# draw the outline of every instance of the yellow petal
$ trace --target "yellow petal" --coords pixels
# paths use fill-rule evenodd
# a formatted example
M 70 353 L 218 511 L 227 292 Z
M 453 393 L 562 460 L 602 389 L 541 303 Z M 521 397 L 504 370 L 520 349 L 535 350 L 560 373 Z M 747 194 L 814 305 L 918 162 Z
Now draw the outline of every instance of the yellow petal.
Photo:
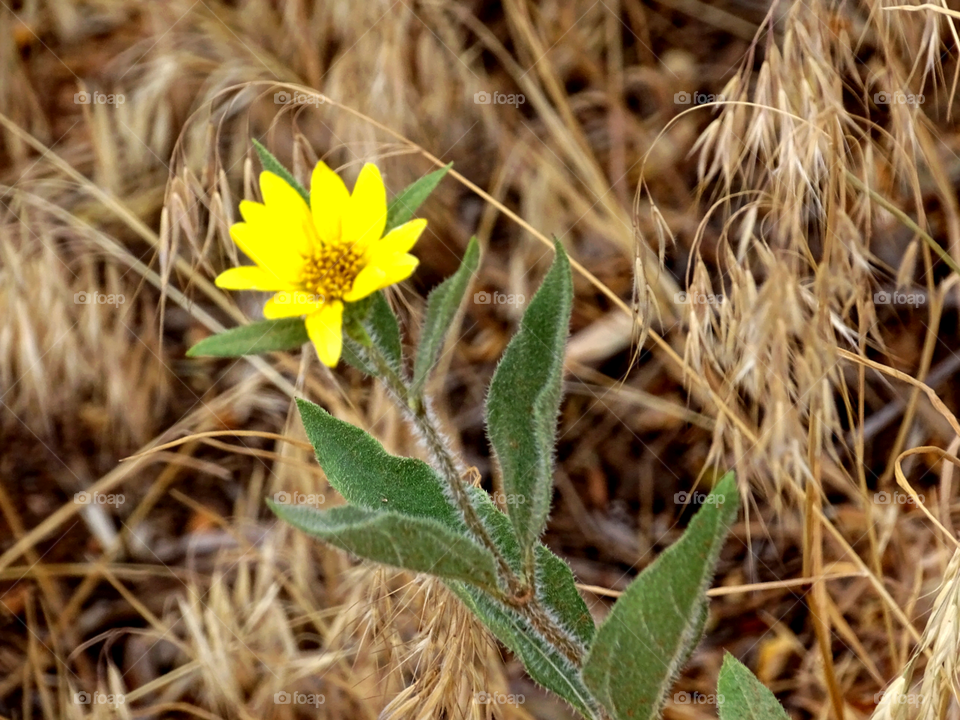
M 264 305 L 263 312 L 265 318 L 272 319 L 301 316 L 316 312 L 325 304 L 325 298 L 321 295 L 308 293 L 301 290 L 285 290 L 278 293 Z
M 385 276 L 384 272 L 379 266 L 373 265 L 368 265 L 359 272 L 355 279 L 351 289 L 343 295 L 343 299 L 348 302 L 355 302 L 364 298 L 375 292 L 383 286 L 382 283 Z
M 357 253 L 363 253 L 370 245 L 381 237 L 386 224 L 387 209 L 386 200 L 386 191 L 379 170 L 375 165 L 368 163 L 363 166 L 342 217 L 342 241 L 349 244 Z
M 308 335 L 315 346 L 319 358 L 326 366 L 335 367 L 340 357 L 342 349 L 342 324 L 343 304 L 337 300 L 324 305 L 319 311 L 307 316 L 305 323 Z
M 275 210 L 289 214 L 305 214 L 309 209 L 305 201 L 294 188 L 278 175 L 268 171 L 263 171 L 260 176 L 260 187 L 265 205 Z
M 279 232 L 270 225 L 259 221 L 255 224 L 245 223 L 236 223 L 229 228 L 231 237 L 241 250 L 255 263 L 277 277 L 293 282 L 298 278 L 304 262 L 303 257 L 278 239 Z M 241 211 L 243 212 L 245 203 L 241 203 Z M 245 209 L 250 212 L 249 206 Z M 254 211 L 255 215 L 260 211 Z
M 229 269 L 217 276 L 215 283 L 217 287 L 233 290 L 247 290 L 274 291 L 291 289 L 288 281 L 258 266 L 243 266 Z
M 334 243 L 339 242 L 341 235 L 341 217 L 349 201 L 350 195 L 342 179 L 322 161 L 319 161 L 313 171 L 311 180 L 310 195 L 313 222 L 320 240 L 325 243 Z
M 417 219 L 408 222 L 392 230 L 388 234 L 373 245 L 370 249 L 371 262 L 376 263 L 376 258 L 406 253 L 414 246 L 427 225 L 427 221 L 423 219 Z
M 310 254 L 316 242 L 316 234 L 310 209 L 305 201 L 295 189 L 279 176 L 267 171 L 260 174 L 260 187 L 264 202 L 260 207 L 266 208 L 259 216 L 267 225 L 272 233 L 275 243 L 291 247 L 298 254 Z M 247 222 L 255 222 L 252 218 Z
M 272 239 L 271 249 L 277 252 L 283 252 L 298 256 L 309 255 L 313 253 L 317 240 L 316 232 L 311 215 L 304 204 L 293 212 L 289 212 L 289 207 L 285 205 L 275 206 L 268 206 L 251 201 L 240 201 L 240 212 L 246 222 L 257 231 Z
M 413 272 L 419 263 L 417 257 L 404 253 L 399 253 L 394 255 L 381 258 L 378 263 L 368 265 L 358 274 L 350 291 L 344 294 L 343 299 L 349 302 L 355 302 L 364 298 L 376 291 L 407 279 Z
M 405 253 L 399 253 L 378 263 L 385 273 L 385 283 L 382 287 L 401 282 L 411 276 L 419 264 L 419 260 L 415 256 Z

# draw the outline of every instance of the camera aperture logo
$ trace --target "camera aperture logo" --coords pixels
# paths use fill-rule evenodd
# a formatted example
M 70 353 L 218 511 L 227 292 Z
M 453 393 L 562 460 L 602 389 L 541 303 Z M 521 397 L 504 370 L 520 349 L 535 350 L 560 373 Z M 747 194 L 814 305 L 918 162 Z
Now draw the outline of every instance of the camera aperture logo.
M 921 292 L 909 293 L 880 291 L 874 294 L 874 303 L 878 305 L 889 305 L 912 306 L 917 308 L 926 303 L 926 294 Z
M 74 704 L 81 705 L 108 705 L 115 707 L 125 704 L 125 696 L 122 694 L 107 694 L 97 691 L 90 693 L 85 691 L 75 692 L 73 698 Z
M 513 105 L 517 107 L 521 104 L 525 103 L 525 96 L 522 94 L 506 94 L 497 92 L 479 91 L 474 94 L 474 103 L 481 105 Z
M 310 105 L 319 106 L 325 103 L 325 98 L 321 95 L 309 93 L 282 91 L 274 93 L 274 103 L 278 105 L 286 105 L 290 104 L 297 105 Z
M 506 305 L 519 306 L 525 303 L 525 296 L 522 294 L 507 294 L 496 292 L 478 291 L 473 295 L 475 304 L 482 305 Z
M 74 294 L 74 300 L 75 304 L 103 305 L 114 305 L 116 308 L 125 303 L 125 296 L 122 294 L 106 294 L 95 291 L 81 291 Z
M 676 105 L 702 105 L 712 103 L 720 103 L 725 102 L 725 98 L 723 94 L 709 94 L 697 92 L 693 93 L 681 91 L 674 94 L 674 101 Z
M 105 505 L 118 507 L 126 502 L 124 494 L 108 494 L 85 491 L 75 493 L 74 502 L 80 505 Z
M 677 505 L 684 505 L 688 504 L 702 505 L 723 504 L 725 501 L 725 495 L 713 493 L 707 494 L 696 492 L 681 491 L 674 494 L 674 500 Z
M 322 694 L 310 694 L 295 692 L 280 691 L 274 694 L 274 703 L 280 705 L 311 705 L 315 707 L 325 703 L 325 696 Z
M 876 105 L 909 105 L 915 107 L 924 103 L 926 97 L 922 94 L 914 94 L 906 93 L 899 90 L 895 91 L 882 91 L 875 93 L 873 97 Z
M 673 697 L 674 704 L 685 705 L 714 705 L 719 706 L 724 703 L 724 694 L 704 694 L 697 692 L 690 693 L 686 692 L 678 692 Z
M 914 499 L 909 495 L 896 491 L 892 493 L 885 491 L 874 493 L 874 500 L 875 504 L 884 505 L 901 505 L 913 503 Z M 925 496 L 918 494 L 917 498 L 921 503 L 925 503 Z
M 318 506 L 325 504 L 325 496 L 322 494 L 306 494 L 295 491 L 293 492 L 281 491 L 274 494 L 273 499 L 277 504 Z
M 125 100 L 125 95 L 121 94 L 108 94 L 97 92 L 82 91 L 74 94 L 74 103 L 82 105 L 114 105 L 118 106 L 124 104 Z

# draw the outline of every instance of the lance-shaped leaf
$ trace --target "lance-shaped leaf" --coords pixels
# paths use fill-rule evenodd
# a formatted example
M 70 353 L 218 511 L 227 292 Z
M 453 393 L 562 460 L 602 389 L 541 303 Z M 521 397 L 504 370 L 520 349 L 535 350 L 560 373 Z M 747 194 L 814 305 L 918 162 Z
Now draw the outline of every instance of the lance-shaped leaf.
M 254 355 L 274 351 L 283 351 L 298 348 L 309 341 L 303 318 L 284 318 L 276 320 L 266 320 L 237 327 L 204 339 L 189 349 L 186 354 L 190 357 L 212 356 L 217 357 L 237 357 L 247 355 Z
M 597 631 L 583 670 L 585 684 L 615 720 L 648 720 L 657 717 L 670 686 L 700 638 L 706 613 L 706 590 L 729 527 L 736 519 L 738 504 L 736 483 L 732 474 L 727 474 L 692 520 L 680 540 L 670 547 L 629 586 Z
M 772 692 L 759 681 L 748 668 L 727 652 L 719 674 L 717 702 L 720 720 L 789 720 L 789 717 Z
M 300 530 L 365 559 L 408 570 L 432 574 L 445 579 L 456 580 L 489 589 L 497 588 L 497 579 L 494 556 L 465 535 L 451 530 L 434 520 L 412 517 L 388 511 L 374 511 L 348 506 L 325 510 L 303 505 L 282 504 L 268 500 L 268 504 L 277 516 Z
M 434 520 L 452 530 L 462 531 L 465 526 L 456 509 L 447 499 L 440 479 L 432 468 L 418 459 L 391 456 L 377 440 L 360 428 L 336 418 L 318 406 L 298 398 L 297 403 L 308 439 L 314 447 L 317 459 L 331 485 L 352 505 L 375 511 L 390 511 L 409 516 Z
M 595 628 L 592 617 L 585 603 L 576 588 L 575 579 L 569 566 L 541 543 L 537 542 L 535 547 L 536 575 L 535 591 L 539 600 L 575 643 L 579 644 L 585 651 L 594 636 Z M 488 494 L 479 488 L 470 488 L 471 501 L 494 542 L 514 572 L 519 574 L 522 570 L 521 550 L 508 519 L 493 503 Z
M 410 185 L 398 194 L 388 205 L 388 212 L 385 233 L 409 221 L 420 206 L 433 191 L 452 166 L 452 162 L 445 166 L 424 176 Z
M 524 315 L 519 330 L 509 344 L 492 380 L 487 401 L 487 430 L 502 472 L 503 490 L 507 498 L 507 511 L 528 562 L 532 554 L 532 549 L 545 524 L 552 496 L 553 451 L 561 391 L 564 347 L 568 334 L 573 292 L 569 261 L 561 245 L 555 242 L 556 257 L 550 269 Z
M 365 349 L 358 343 L 345 335 L 343 341 L 343 345 L 341 358 L 348 364 L 373 378 L 379 375 L 378 371 L 369 361 Z
M 309 195 L 307 191 L 281 163 L 277 159 L 269 150 L 254 138 L 252 143 L 259 157 L 264 170 L 274 173 L 286 181 L 290 186 L 294 188 L 309 205 Z
M 450 583 L 452 589 L 498 639 L 523 662 L 531 678 L 564 699 L 589 719 L 595 717 L 595 709 L 578 671 L 559 650 L 538 633 L 519 612 L 478 589 Z M 573 644 L 585 652 L 593 636 L 595 628 L 589 610 L 577 591 L 573 574 L 566 563 L 538 542 L 536 546 L 536 597 L 541 605 L 564 631 Z M 520 573 L 521 551 L 509 520 L 493 503 L 487 493 L 477 488 L 470 488 L 471 501 L 494 542 L 515 573 Z
M 376 377 L 381 374 L 370 348 L 375 348 L 395 373 L 402 373 L 402 348 L 398 321 L 382 291 L 356 303 L 347 303 L 344 314 L 344 334 L 343 357 L 346 362 L 367 374 Z
M 469 242 L 462 262 L 455 274 L 448 278 L 430 293 L 421 337 L 415 361 L 413 382 L 411 388 L 411 395 L 418 396 L 436 362 L 442 349 L 448 332 L 479 265 L 480 251 L 475 236 Z
M 396 316 L 382 292 L 378 292 L 373 296 L 370 311 L 365 320 L 364 325 L 374 344 L 380 351 L 394 370 L 399 370 L 402 366 L 402 350 L 399 326 Z
M 577 669 L 555 648 L 534 629 L 525 618 L 512 608 L 499 602 L 480 589 L 462 583 L 448 582 L 448 586 L 502 643 L 521 660 L 529 675 L 535 682 L 557 694 L 580 712 L 583 716 L 592 720 L 598 717 L 595 705 Z

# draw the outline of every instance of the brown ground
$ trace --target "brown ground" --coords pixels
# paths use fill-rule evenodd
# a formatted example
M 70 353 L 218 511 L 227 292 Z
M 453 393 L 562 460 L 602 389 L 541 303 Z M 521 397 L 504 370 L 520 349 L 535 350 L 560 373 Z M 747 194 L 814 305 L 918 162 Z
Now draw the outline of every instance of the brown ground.
M 22 0 L 0 10 L 0 717 L 376 717 L 389 702 L 395 717 L 562 717 L 567 710 L 532 686 L 517 663 L 471 624 L 441 587 L 356 563 L 277 524 L 262 499 L 280 490 L 320 493 L 337 502 L 308 451 L 263 433 L 304 438 L 290 398 L 298 393 L 367 428 L 397 454 L 420 452 L 382 391 L 343 365 L 331 374 L 308 351 L 239 362 L 184 358 L 186 348 L 217 329 L 258 315 L 260 298 L 217 291 L 209 281 L 238 258 L 225 232 L 259 170 L 248 139 L 257 136 L 302 177 L 319 156 L 352 179 L 363 160 L 377 160 L 393 193 L 432 168 L 428 153 L 456 169 L 421 211 L 431 225 L 416 250 L 422 265 L 393 298 L 413 339 L 426 293 L 455 268 L 471 234 L 486 252 L 477 290 L 533 296 L 558 236 L 579 264 L 558 449 L 557 492 L 546 542 L 571 563 L 599 620 L 616 592 L 678 537 L 691 514 L 674 496 L 737 469 L 749 508 L 722 557 L 708 632 L 664 710 L 667 718 L 708 717 L 724 649 L 746 662 L 797 718 L 870 717 L 877 693 L 901 671 L 914 649 L 952 550 L 954 492 L 938 448 L 955 450 L 958 303 L 952 272 L 909 223 L 917 221 L 938 245 L 960 259 L 954 38 L 941 16 L 883 12 L 870 1 L 858 5 L 667 2 L 401 2 Z M 489 488 L 493 472 L 482 422 L 483 393 L 523 307 L 470 303 L 435 390 L 450 432 Z M 329 101 L 294 109 L 273 102 L 282 82 L 321 91 Z M 894 462 L 902 450 L 932 446 L 903 461 L 903 473 L 943 528 L 939 530 L 895 482 Z M 842 355 L 845 350 L 928 382 L 946 406 L 938 409 L 909 382 Z M 674 102 L 680 93 L 723 94 L 742 103 L 717 113 Z M 262 434 L 196 439 L 136 461 L 122 459 L 190 434 L 226 430 Z M 875 91 L 926 92 L 919 110 L 876 102 Z M 721 308 L 685 306 L 674 297 L 683 288 L 727 297 Z M 477 705 L 477 691 L 523 693 L 520 707 Z M 276 691 L 324 695 L 320 706 L 276 705 Z M 475 92 L 523 93 L 519 106 L 475 104 Z M 124 695 L 121 708 L 74 702 L 80 692 Z M 878 303 L 874 293 L 896 289 L 924 299 L 913 306 Z M 122 496 L 123 504 L 78 505 L 83 490 Z M 123 103 L 76 103 L 83 91 L 123 97 Z M 84 303 L 79 293 L 121 294 L 123 304 Z

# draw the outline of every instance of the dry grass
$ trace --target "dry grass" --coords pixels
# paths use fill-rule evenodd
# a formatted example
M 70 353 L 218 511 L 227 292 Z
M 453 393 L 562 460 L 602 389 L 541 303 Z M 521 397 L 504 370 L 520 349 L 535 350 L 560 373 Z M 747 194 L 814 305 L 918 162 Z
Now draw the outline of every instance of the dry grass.
M 307 450 L 290 398 L 300 393 L 373 432 L 395 453 L 420 452 L 380 389 L 346 369 L 331 374 L 309 353 L 231 361 L 185 360 L 184 349 L 211 332 L 258 315 L 257 297 L 224 295 L 209 278 L 239 259 L 226 231 L 258 171 L 248 138 L 259 137 L 303 178 L 319 155 L 351 178 L 365 160 L 377 160 L 394 192 L 442 161 L 458 170 L 423 210 L 429 224 L 416 277 L 391 299 L 414 334 L 428 289 L 453 271 L 471 233 L 486 249 L 479 289 L 532 296 L 558 236 L 578 266 L 550 545 L 570 560 L 598 619 L 632 576 L 677 537 L 691 512 L 673 498 L 733 466 L 750 503 L 719 568 L 707 636 L 675 690 L 712 695 L 724 649 L 746 661 L 796 718 L 957 718 L 956 502 L 951 457 L 957 450 L 957 290 L 950 264 L 960 262 L 955 91 L 958 41 L 946 4 L 900 9 L 873 0 L 762 5 L 737 1 L 426 3 L 191 2 L 143 3 L 24 0 L 0 5 L 0 541 L 0 718 L 31 717 L 562 717 L 566 711 L 536 689 L 444 589 L 433 581 L 361 566 L 273 522 L 261 499 L 280 490 L 335 498 Z M 435 386 L 446 423 L 469 462 L 489 484 L 492 468 L 482 426 L 482 392 L 523 308 L 470 304 Z M 668 718 L 712 717 L 716 708 L 676 696 L 665 709 Z M 876 706 L 878 692 L 893 682 L 923 703 Z M 673 101 L 680 92 L 723 94 L 726 102 L 704 109 Z M 325 101 L 278 108 L 273 95 L 286 86 Z M 520 107 L 473 103 L 482 90 L 525 95 Z M 120 708 L 74 703 L 78 691 L 124 695 Z M 523 694 L 521 706 L 477 704 L 476 692 Z M 122 506 L 76 504 L 81 491 L 124 495 Z M 280 691 L 325 696 L 321 706 L 275 704 Z M 125 96 L 121 105 L 74 103 L 82 90 Z M 913 306 L 877 303 L 875 293 L 896 291 L 924 299 Z M 917 105 L 878 103 L 877 92 L 925 95 Z M 77 303 L 83 292 L 122 295 L 123 304 Z M 724 298 L 714 303 L 679 303 L 680 292 Z M 914 501 L 878 504 L 877 491 Z

